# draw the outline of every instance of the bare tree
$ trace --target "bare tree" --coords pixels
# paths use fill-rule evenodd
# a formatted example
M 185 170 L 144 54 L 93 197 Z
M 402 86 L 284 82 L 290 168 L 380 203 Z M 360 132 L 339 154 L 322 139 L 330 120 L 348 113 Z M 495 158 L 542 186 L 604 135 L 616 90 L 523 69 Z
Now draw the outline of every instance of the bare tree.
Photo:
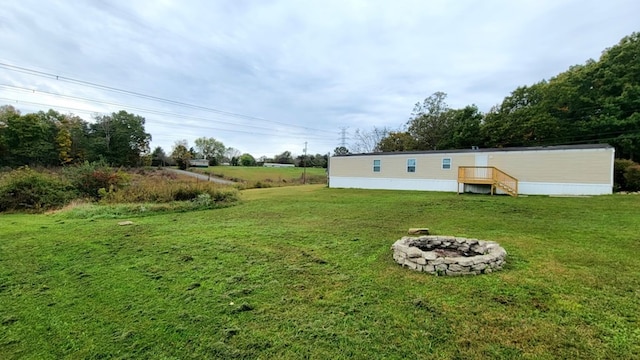
M 350 151 L 352 153 L 365 153 L 376 152 L 380 151 L 378 144 L 380 144 L 381 140 L 388 136 L 389 132 L 390 132 L 388 128 L 384 127 L 381 128 L 375 127 L 369 131 L 364 130 L 356 129 L 354 136 L 354 142 L 351 146 Z
M 234 158 L 238 158 L 242 155 L 241 151 L 237 149 L 232 147 L 228 147 L 225 151 L 225 157 L 229 162 Z

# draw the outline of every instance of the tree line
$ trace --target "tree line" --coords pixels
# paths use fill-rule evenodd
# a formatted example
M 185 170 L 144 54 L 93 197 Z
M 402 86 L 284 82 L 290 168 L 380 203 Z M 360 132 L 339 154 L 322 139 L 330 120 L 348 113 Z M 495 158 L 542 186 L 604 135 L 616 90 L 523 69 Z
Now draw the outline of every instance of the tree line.
M 14 167 L 26 165 L 45 166 L 56 166 L 95 161 L 102 161 L 117 166 L 139 166 L 144 164 L 149 151 L 151 136 L 144 128 L 145 121 L 143 117 L 123 111 L 115 112 L 108 115 L 96 115 L 92 124 L 77 116 L 70 114 L 62 114 L 54 110 L 42 111 L 22 115 L 20 111 L 9 105 L 0 106 L 0 167 Z
M 122 110 L 108 115 L 96 115 L 91 123 L 73 114 L 63 114 L 53 110 L 24 114 L 10 105 L 0 106 L 0 167 L 39 166 L 52 167 L 79 164 L 86 162 L 103 162 L 112 166 L 134 167 L 148 165 L 158 166 L 176 165 L 182 168 L 188 167 L 190 159 L 206 159 L 210 165 L 256 166 L 271 162 L 311 167 L 327 167 L 328 156 L 323 154 L 293 156 L 289 150 L 270 158 L 264 156 L 257 159 L 249 153 L 243 153 L 232 147 L 227 147 L 220 141 L 212 137 L 202 137 L 195 140 L 194 145 L 190 147 L 187 140 L 176 141 L 170 154 L 166 153 L 162 147 L 156 147 L 151 153 L 149 147 L 152 136 L 145 131 L 145 118 Z
M 290 151 L 285 151 L 271 158 L 264 156 L 257 158 L 248 153 L 243 153 L 238 149 L 231 147 L 226 147 L 222 142 L 211 137 L 202 137 L 195 140 L 195 147 L 190 147 L 187 140 L 182 140 L 176 141 L 169 156 L 161 147 L 156 147 L 151 154 L 151 164 L 154 166 L 171 165 L 175 165 L 182 169 L 189 168 L 191 159 L 199 159 L 206 160 L 210 166 L 224 165 L 239 166 L 261 166 L 265 163 L 269 163 L 292 164 L 299 167 L 321 167 L 326 168 L 328 163 L 328 154 L 302 155 L 294 157 Z
M 582 65 L 576 65 L 549 80 L 543 80 L 532 85 L 518 87 L 486 113 L 480 112 L 476 105 L 469 105 L 459 109 L 450 108 L 446 102 L 447 93 L 437 92 L 416 104 L 407 122 L 398 130 L 375 128 L 371 131 L 356 131 L 354 145 L 349 149 L 343 147 L 334 149 L 336 154 L 358 152 L 465 149 L 474 146 L 490 148 L 598 143 L 607 143 L 615 147 L 617 157 L 636 160 L 640 159 L 640 32 L 623 38 L 617 45 L 604 51 L 598 61 L 590 60 Z

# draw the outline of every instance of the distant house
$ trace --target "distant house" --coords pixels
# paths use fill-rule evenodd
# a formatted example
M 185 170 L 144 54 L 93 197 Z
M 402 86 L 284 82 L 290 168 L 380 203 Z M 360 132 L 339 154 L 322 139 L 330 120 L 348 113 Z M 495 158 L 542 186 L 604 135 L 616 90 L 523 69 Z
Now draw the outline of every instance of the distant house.
M 290 164 L 272 163 L 265 163 L 264 162 L 263 167 L 295 167 L 295 165 L 294 164 Z
M 504 193 L 516 196 L 520 194 L 543 195 L 590 195 L 611 194 L 613 190 L 613 178 L 614 148 L 605 144 L 486 149 L 354 154 L 331 156 L 329 170 L 329 186 L 333 188 L 355 188 L 435 191 Z
M 191 168 L 192 167 L 209 167 L 209 160 L 207 159 L 191 159 L 189 160 Z

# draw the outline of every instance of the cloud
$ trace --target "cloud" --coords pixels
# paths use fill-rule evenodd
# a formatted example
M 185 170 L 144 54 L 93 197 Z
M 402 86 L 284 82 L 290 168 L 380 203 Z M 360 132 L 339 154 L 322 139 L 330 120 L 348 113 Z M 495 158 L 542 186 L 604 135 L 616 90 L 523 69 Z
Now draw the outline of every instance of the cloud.
M 325 153 L 338 146 L 340 128 L 400 127 L 406 122 L 414 103 L 439 90 L 449 94 L 448 103 L 455 108 L 474 103 L 485 112 L 517 87 L 546 79 L 599 54 L 636 29 L 640 4 L 632 0 L 600 1 L 409 1 L 242 1 L 222 2 L 200 1 L 104 1 L 44 2 L 32 0 L 13 0 L 0 9 L 0 41 L 4 49 L 2 62 L 199 106 L 195 108 L 66 83 L 0 68 L 0 83 L 121 104 L 154 111 L 130 110 L 147 117 L 147 129 L 154 138 L 153 144 L 169 151 L 175 140 L 214 137 L 231 146 L 258 156 L 278 154 L 286 149 L 299 154 L 306 140 L 311 151 Z M 116 111 L 121 108 L 91 101 L 72 100 L 10 90 L 0 87 L 2 98 L 77 108 L 87 120 L 91 113 Z M 26 111 L 39 110 L 44 105 L 20 104 Z M 249 117 L 225 114 L 206 109 L 216 109 Z

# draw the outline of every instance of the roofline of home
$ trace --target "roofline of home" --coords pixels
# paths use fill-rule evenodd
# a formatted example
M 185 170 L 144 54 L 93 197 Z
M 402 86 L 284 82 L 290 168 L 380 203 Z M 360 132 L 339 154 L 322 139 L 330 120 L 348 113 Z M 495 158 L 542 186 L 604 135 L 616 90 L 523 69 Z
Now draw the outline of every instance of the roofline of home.
M 605 149 L 614 148 L 608 144 L 580 144 L 578 145 L 566 145 L 546 146 L 524 147 L 491 148 L 463 149 L 438 150 L 418 151 L 379 152 L 346 154 L 340 155 L 334 155 L 335 157 L 356 156 L 369 156 L 392 155 L 430 154 L 440 154 L 463 153 L 494 152 L 526 151 L 537 151 L 560 150 L 594 149 Z

